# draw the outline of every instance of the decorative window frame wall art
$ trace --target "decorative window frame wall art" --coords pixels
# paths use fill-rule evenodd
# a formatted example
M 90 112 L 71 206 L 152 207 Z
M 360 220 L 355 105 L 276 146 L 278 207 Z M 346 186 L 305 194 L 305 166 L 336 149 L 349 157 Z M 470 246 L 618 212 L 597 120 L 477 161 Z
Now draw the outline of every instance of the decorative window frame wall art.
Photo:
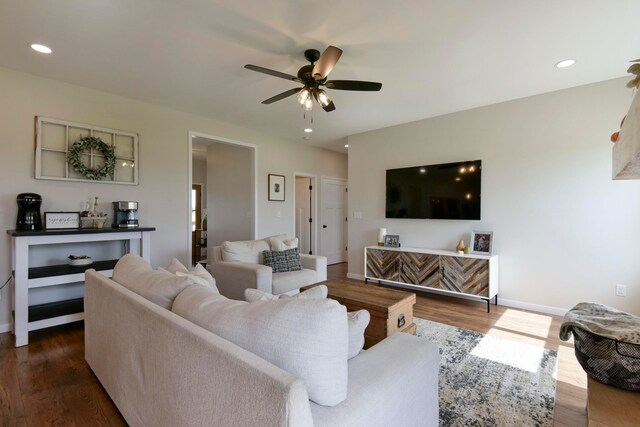
M 268 174 L 268 201 L 285 201 L 285 176 L 282 175 Z
M 487 255 L 492 255 L 493 247 L 493 232 L 487 231 L 473 231 L 471 234 L 470 245 L 472 249 L 472 254 Z
M 139 165 L 138 147 L 139 135 L 135 133 L 74 122 L 37 116 L 35 122 L 35 179 L 132 185 L 138 185 Z M 77 141 L 88 137 L 99 138 L 108 148 L 112 148 L 115 156 L 115 166 L 112 174 L 91 179 L 76 170 L 70 163 L 68 159 L 69 152 Z M 90 148 L 85 150 L 78 156 L 82 165 L 91 172 L 105 167 L 106 156 L 99 148 Z

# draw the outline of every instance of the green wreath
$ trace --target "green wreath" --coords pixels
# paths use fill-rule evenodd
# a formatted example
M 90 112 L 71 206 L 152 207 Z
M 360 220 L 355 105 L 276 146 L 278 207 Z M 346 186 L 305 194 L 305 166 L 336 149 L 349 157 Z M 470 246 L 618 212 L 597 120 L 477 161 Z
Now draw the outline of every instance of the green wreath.
M 75 142 L 69 150 L 67 156 L 68 163 L 79 173 L 87 179 L 96 180 L 104 178 L 108 176 L 113 176 L 115 168 L 116 160 L 115 150 L 113 146 L 109 146 L 99 138 L 90 136 L 82 138 Z M 102 167 L 93 169 L 86 166 L 79 157 L 88 149 L 92 149 L 100 151 L 105 156 L 105 162 Z

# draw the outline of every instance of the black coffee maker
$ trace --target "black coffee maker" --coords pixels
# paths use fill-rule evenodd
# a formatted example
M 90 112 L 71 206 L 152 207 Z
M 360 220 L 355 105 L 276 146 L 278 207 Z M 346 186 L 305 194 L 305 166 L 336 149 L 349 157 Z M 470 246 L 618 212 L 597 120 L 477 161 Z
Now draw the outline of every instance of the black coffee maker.
M 18 211 L 16 225 L 16 231 L 38 231 L 42 230 L 42 226 L 40 210 L 42 199 L 40 195 L 33 193 L 22 193 L 17 196 Z

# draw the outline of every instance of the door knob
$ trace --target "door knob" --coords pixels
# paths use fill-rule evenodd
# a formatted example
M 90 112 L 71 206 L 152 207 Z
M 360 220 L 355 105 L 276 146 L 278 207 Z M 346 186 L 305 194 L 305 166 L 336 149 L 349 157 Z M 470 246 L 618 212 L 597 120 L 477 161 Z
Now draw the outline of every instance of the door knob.
M 323 225 L 322 228 L 327 228 L 327 225 Z

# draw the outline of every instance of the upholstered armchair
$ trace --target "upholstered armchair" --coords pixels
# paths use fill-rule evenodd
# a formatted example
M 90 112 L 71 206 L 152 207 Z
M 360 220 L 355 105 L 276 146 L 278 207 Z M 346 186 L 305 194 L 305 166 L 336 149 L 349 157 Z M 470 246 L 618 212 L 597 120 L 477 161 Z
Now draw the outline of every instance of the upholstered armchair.
M 296 265 L 297 248 L 294 252 L 292 245 L 297 247 L 297 239 L 287 241 L 286 236 L 274 236 L 264 239 L 248 241 L 225 242 L 220 246 L 210 247 L 208 251 L 209 257 L 207 268 L 215 279 L 220 293 L 228 298 L 240 300 L 244 300 L 244 290 L 248 288 L 257 289 L 274 295 L 298 293 L 300 287 L 324 281 L 327 277 L 327 258 L 322 256 L 299 254 L 299 270 Z M 272 267 L 265 264 L 265 250 L 268 258 L 292 255 Z M 274 272 L 274 268 L 278 270 L 286 269 L 291 266 L 291 271 Z

